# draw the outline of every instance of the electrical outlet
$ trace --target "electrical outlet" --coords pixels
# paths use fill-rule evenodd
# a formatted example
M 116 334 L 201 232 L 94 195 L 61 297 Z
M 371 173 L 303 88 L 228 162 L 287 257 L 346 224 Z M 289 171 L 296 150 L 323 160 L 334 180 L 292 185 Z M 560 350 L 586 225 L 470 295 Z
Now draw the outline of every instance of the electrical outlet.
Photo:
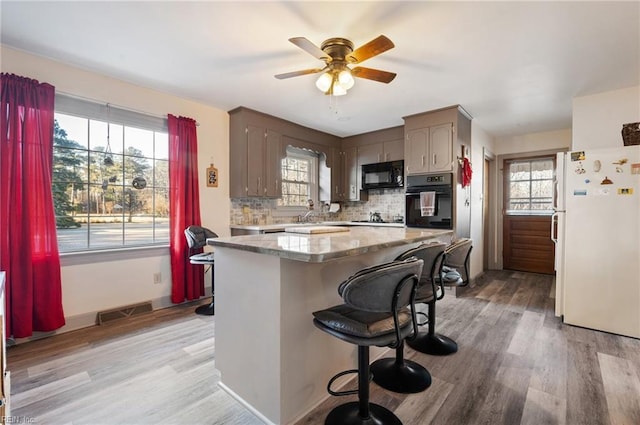
M 162 281 L 162 276 L 160 272 L 156 273 L 154 273 L 153 278 L 154 284 L 160 284 Z

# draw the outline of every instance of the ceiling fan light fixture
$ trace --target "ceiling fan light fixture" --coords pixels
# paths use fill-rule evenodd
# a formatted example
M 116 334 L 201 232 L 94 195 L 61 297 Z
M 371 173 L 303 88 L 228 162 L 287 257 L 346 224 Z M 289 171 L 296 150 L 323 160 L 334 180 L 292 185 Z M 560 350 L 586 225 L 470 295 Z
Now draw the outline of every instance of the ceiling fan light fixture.
M 383 35 L 376 38 L 354 50 L 354 45 L 350 40 L 343 38 L 331 38 L 324 41 L 319 48 L 305 37 L 298 37 L 290 38 L 289 41 L 319 59 L 324 61 L 326 66 L 322 69 L 318 68 L 307 69 L 274 75 L 279 79 L 284 79 L 303 75 L 321 73 L 316 82 L 316 87 L 325 94 L 331 96 L 339 96 L 344 95 L 353 87 L 355 82 L 354 77 L 362 78 L 389 84 L 397 75 L 386 71 L 358 66 L 352 70 L 346 65 L 353 64 L 359 64 L 364 61 L 380 54 L 394 47 L 393 42 Z
M 316 80 L 316 86 L 321 92 L 325 93 L 330 90 L 331 86 L 333 82 L 333 78 L 330 72 L 326 72 L 322 74 L 321 74 L 319 78 Z
M 348 90 L 353 87 L 355 82 L 350 70 L 348 68 L 346 69 L 341 71 L 338 75 L 338 82 L 340 86 L 346 90 Z
M 332 88 L 330 94 L 334 96 L 339 96 L 346 95 L 347 93 L 347 89 L 346 89 L 338 83 L 334 83 L 332 86 Z

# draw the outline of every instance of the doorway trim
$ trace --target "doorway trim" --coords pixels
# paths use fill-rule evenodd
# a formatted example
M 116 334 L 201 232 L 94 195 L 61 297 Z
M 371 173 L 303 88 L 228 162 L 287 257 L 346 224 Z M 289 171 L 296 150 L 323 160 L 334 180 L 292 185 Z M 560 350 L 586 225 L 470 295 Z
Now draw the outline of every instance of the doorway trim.
M 498 252 L 496 227 L 497 207 L 496 187 L 497 177 L 496 156 L 489 150 L 483 146 L 483 168 L 482 207 L 482 227 L 483 255 L 482 264 L 483 270 L 498 269 L 496 261 Z
M 505 160 L 521 159 L 539 156 L 554 156 L 558 153 L 567 151 L 566 147 L 557 149 L 551 149 L 498 155 L 494 163 L 496 166 L 495 180 L 496 208 L 494 218 L 496 239 L 494 240 L 496 247 L 495 265 L 497 269 L 503 269 L 503 239 L 504 235 L 503 229 L 504 223 L 503 216 L 505 208 L 504 201 L 504 186 L 502 183 L 504 180 L 504 166 Z

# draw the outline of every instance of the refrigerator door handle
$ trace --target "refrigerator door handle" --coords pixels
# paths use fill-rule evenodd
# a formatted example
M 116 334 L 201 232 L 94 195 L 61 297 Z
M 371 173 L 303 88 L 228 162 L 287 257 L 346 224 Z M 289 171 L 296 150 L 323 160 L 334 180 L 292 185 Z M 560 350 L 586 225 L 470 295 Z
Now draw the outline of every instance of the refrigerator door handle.
M 554 237 L 556 228 L 557 228 L 558 216 L 558 212 L 554 212 L 551 217 L 551 221 L 550 238 L 554 244 L 558 243 L 557 237 Z

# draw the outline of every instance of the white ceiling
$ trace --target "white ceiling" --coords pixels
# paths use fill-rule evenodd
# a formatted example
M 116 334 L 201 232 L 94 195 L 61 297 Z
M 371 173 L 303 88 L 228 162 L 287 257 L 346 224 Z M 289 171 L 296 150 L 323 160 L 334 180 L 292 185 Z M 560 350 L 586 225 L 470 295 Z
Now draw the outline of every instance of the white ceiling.
M 1 0 L 1 44 L 227 110 L 244 106 L 343 137 L 404 124 L 401 117 L 456 104 L 463 105 L 479 126 L 493 136 L 506 136 L 571 127 L 572 97 L 640 85 L 640 2 L 395 2 L 243 2 L 159 2 L 153 1 L 133 2 L 111 1 L 31 2 Z M 387 85 L 359 78 L 347 95 L 337 99 L 337 109 L 329 109 L 329 98 L 315 89 L 315 74 L 277 81 L 275 74 L 321 66 L 322 62 L 287 41 L 290 37 L 303 36 L 319 46 L 328 37 L 346 37 L 357 47 L 383 33 L 395 43 L 395 48 L 365 62 L 364 66 L 398 73 L 396 79 Z

